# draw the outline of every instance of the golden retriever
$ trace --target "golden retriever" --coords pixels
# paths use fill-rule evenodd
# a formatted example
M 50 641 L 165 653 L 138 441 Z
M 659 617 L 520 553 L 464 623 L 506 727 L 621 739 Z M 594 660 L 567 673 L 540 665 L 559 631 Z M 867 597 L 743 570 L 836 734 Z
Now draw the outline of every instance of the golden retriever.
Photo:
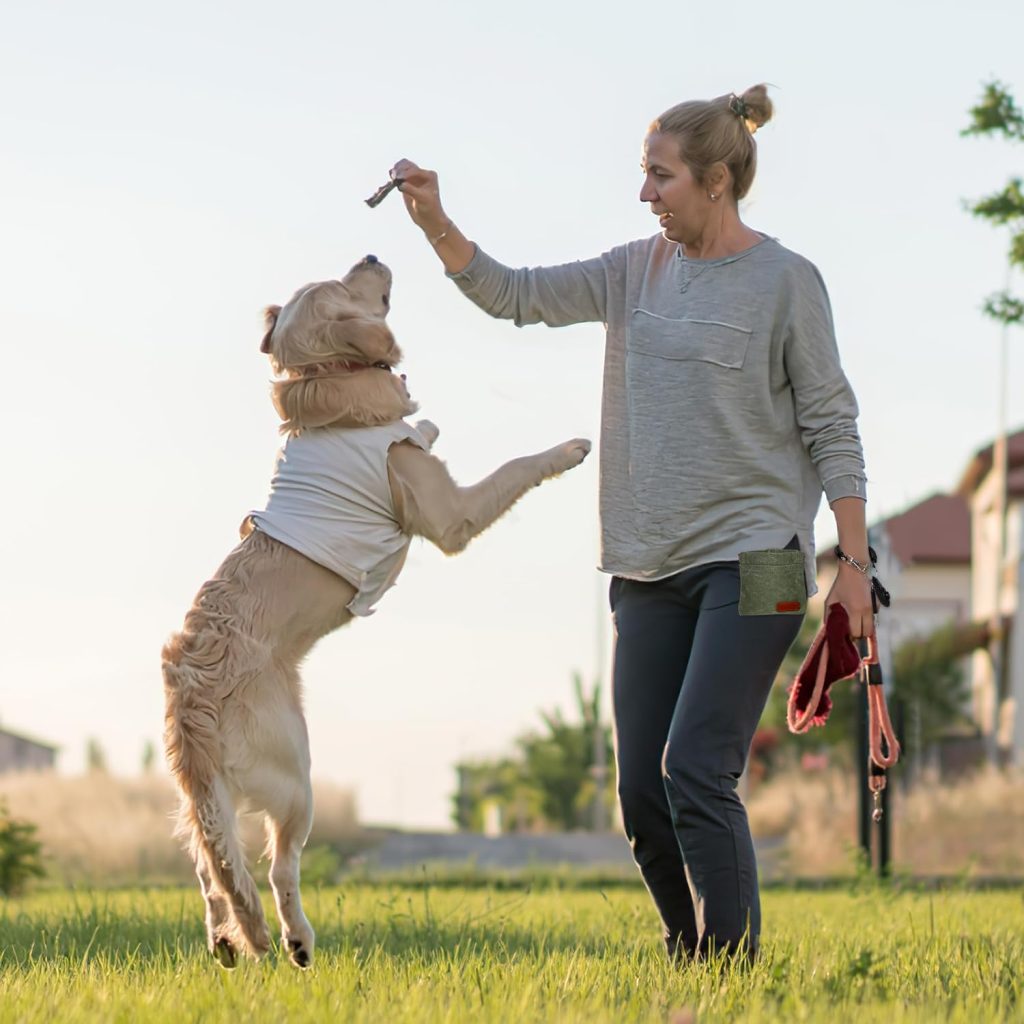
M 459 487 L 430 449 L 439 431 L 426 420 L 413 427 L 404 418 L 416 410 L 402 376 L 392 372 L 402 356 L 385 321 L 389 307 L 392 272 L 374 256 L 366 256 L 341 279 L 306 285 L 283 307 L 269 306 L 263 345 L 276 374 L 272 397 L 287 438 L 280 453 L 267 507 L 245 518 L 241 541 L 197 595 L 181 629 L 162 648 L 166 755 L 181 795 L 179 834 L 186 839 L 202 889 L 209 949 L 224 966 L 234 966 L 239 952 L 257 960 L 271 947 L 269 929 L 235 829 L 238 809 L 264 811 L 271 882 L 287 955 L 298 968 L 312 964 L 315 936 L 299 902 L 299 859 L 312 822 L 308 736 L 301 703 L 300 663 L 319 639 L 370 608 L 399 572 L 412 536 L 424 536 L 448 554 L 460 551 L 529 489 L 581 463 L 591 442 L 577 438 L 539 454 L 514 459 L 474 486 Z

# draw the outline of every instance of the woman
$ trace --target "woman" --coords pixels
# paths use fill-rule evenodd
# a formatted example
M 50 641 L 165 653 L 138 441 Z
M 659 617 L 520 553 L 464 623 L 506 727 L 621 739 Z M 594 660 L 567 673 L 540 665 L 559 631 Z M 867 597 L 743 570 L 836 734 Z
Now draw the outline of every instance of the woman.
M 746 813 L 736 791 L 753 734 L 784 656 L 797 634 L 816 577 L 812 525 L 823 489 L 834 513 L 842 556 L 826 605 L 845 605 L 854 639 L 873 633 L 865 517 L 865 475 L 855 399 L 841 367 L 825 287 L 813 264 L 741 222 L 737 207 L 755 177 L 755 132 L 773 113 L 766 89 L 759 85 L 742 94 L 678 104 L 653 122 L 644 143 L 642 200 L 659 219 L 661 235 L 617 247 L 595 259 L 554 267 L 511 270 L 466 239 L 441 206 L 436 174 L 403 159 L 392 168 L 410 213 L 461 290 L 489 314 L 523 323 L 604 322 L 607 330 L 601 432 L 600 502 L 603 570 L 612 574 L 610 598 L 615 624 L 613 699 L 619 798 L 634 857 L 663 920 L 669 954 L 681 960 L 719 950 L 756 955 L 760 930 L 757 872 Z

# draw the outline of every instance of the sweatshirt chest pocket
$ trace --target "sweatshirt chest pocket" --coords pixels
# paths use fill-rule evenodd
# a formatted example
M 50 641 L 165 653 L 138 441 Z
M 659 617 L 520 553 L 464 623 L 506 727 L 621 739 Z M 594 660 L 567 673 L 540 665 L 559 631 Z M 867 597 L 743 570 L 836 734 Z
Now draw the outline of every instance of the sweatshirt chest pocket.
M 674 319 L 660 316 L 641 309 L 634 309 L 627 340 L 628 354 L 675 362 L 696 362 L 709 364 L 729 370 L 742 370 L 753 331 L 742 326 L 718 321 L 691 319 Z

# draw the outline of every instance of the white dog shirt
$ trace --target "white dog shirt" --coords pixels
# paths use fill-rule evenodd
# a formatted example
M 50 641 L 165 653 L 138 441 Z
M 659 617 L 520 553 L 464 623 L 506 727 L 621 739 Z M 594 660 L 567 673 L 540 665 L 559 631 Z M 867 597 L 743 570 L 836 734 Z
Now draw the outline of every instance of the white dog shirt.
M 352 583 L 358 592 L 347 608 L 356 616 L 372 615 L 373 606 L 394 582 L 404 563 L 411 537 L 403 532 L 395 517 L 387 469 L 388 451 L 393 444 L 408 440 L 427 451 L 429 447 L 414 427 L 401 420 L 384 425 L 360 428 L 322 427 L 290 436 L 278 454 L 266 509 L 249 513 L 257 528 Z

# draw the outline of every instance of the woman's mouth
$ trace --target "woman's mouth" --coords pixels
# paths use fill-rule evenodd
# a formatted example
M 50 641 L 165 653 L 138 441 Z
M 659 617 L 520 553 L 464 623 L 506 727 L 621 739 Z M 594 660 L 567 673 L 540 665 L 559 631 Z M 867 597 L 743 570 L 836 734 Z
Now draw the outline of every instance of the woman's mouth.
M 672 219 L 672 214 L 667 212 L 659 215 L 659 222 L 660 226 L 664 227 L 668 225 Z

